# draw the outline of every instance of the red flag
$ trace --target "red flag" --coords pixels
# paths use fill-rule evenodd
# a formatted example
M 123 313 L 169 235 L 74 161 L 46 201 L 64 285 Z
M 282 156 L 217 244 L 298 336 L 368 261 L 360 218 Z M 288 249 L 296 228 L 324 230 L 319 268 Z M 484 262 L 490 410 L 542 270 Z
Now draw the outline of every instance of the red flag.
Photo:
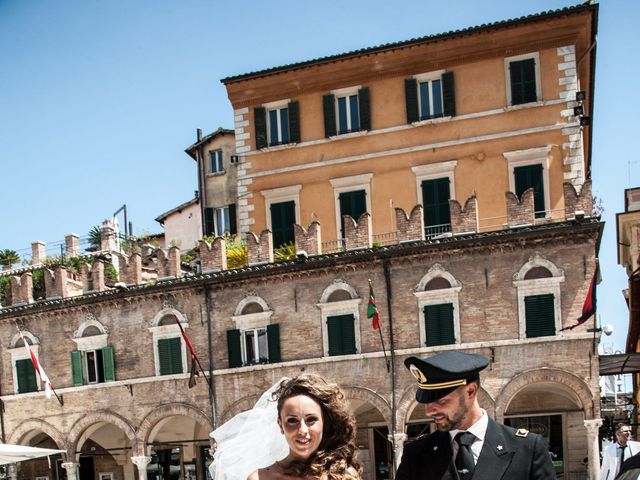
M 29 355 L 35 370 L 38 374 L 41 380 L 45 387 L 45 393 L 47 398 L 51 398 L 52 394 L 53 388 L 49 379 L 34 353 L 31 349 L 29 344 L 24 337 L 20 331 L 20 335 L 23 341 L 25 347 Z
M 595 269 L 582 310 L 581 316 L 577 319 L 577 323 L 571 326 L 563 328 L 560 330 L 570 330 L 582 324 L 596 313 L 596 287 L 599 276 L 599 265 L 596 259 Z
M 368 283 L 370 288 L 368 305 L 367 312 L 367 317 L 372 319 L 372 326 L 374 330 L 378 330 L 380 328 L 379 319 L 379 313 L 377 308 L 375 294 L 374 294 L 371 282 Z
M 197 368 L 197 358 L 195 350 L 191 342 L 183 328 L 179 320 L 176 317 L 176 321 L 179 327 L 184 341 L 190 353 L 191 361 L 190 377 L 188 384 L 189 388 L 192 388 L 196 383 L 195 377 L 199 375 Z

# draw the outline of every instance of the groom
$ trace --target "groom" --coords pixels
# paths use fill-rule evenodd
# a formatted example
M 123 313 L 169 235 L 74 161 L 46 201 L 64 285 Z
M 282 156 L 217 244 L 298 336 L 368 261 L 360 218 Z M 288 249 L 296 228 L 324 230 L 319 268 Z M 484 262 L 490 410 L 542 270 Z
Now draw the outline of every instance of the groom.
M 497 423 L 478 405 L 479 372 L 488 365 L 488 360 L 483 356 L 455 351 L 446 351 L 427 358 L 408 357 L 404 363 L 417 381 L 416 401 L 425 404 L 426 414 L 434 420 L 436 431 L 406 445 L 395 479 L 400 480 L 539 480 L 556 479 L 555 473 L 548 450 L 543 438 L 524 429 L 514 429 Z

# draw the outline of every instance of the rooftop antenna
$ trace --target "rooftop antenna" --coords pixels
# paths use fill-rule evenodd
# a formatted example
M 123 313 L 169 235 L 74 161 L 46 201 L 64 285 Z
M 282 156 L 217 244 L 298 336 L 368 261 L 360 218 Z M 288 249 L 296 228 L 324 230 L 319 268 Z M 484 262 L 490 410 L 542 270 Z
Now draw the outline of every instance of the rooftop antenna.
M 123 211 L 124 213 L 124 227 L 125 239 L 128 239 L 131 233 L 131 229 L 128 222 L 127 209 L 126 204 L 123 204 L 120 208 L 113 213 L 113 217 L 115 218 L 119 213 Z

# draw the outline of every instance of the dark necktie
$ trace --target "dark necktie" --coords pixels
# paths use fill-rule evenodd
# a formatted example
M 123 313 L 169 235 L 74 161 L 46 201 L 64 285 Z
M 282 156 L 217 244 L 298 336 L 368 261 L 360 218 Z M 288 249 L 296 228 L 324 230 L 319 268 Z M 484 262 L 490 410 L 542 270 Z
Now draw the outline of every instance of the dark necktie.
M 454 439 L 458 445 L 458 452 L 455 461 L 456 468 L 460 479 L 471 479 L 475 465 L 474 458 L 470 448 L 476 437 L 472 433 L 466 432 L 459 432 Z
M 616 471 L 616 475 L 619 473 L 623 462 L 624 462 L 625 450 L 627 446 L 626 443 L 624 446 L 620 445 L 619 446 L 620 451 L 619 460 Z

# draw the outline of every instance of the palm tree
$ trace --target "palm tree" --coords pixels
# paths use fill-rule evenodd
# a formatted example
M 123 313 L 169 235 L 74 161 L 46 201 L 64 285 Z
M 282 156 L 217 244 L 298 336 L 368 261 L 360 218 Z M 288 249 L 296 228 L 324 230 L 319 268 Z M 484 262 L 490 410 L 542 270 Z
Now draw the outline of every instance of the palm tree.
M 15 250 L 8 249 L 0 250 L 0 264 L 3 270 L 7 270 L 11 268 L 13 264 L 19 263 L 21 259 L 18 254 Z
M 88 234 L 89 246 L 86 250 L 91 252 L 100 250 L 101 246 L 101 229 L 99 226 L 95 226 L 90 229 Z

